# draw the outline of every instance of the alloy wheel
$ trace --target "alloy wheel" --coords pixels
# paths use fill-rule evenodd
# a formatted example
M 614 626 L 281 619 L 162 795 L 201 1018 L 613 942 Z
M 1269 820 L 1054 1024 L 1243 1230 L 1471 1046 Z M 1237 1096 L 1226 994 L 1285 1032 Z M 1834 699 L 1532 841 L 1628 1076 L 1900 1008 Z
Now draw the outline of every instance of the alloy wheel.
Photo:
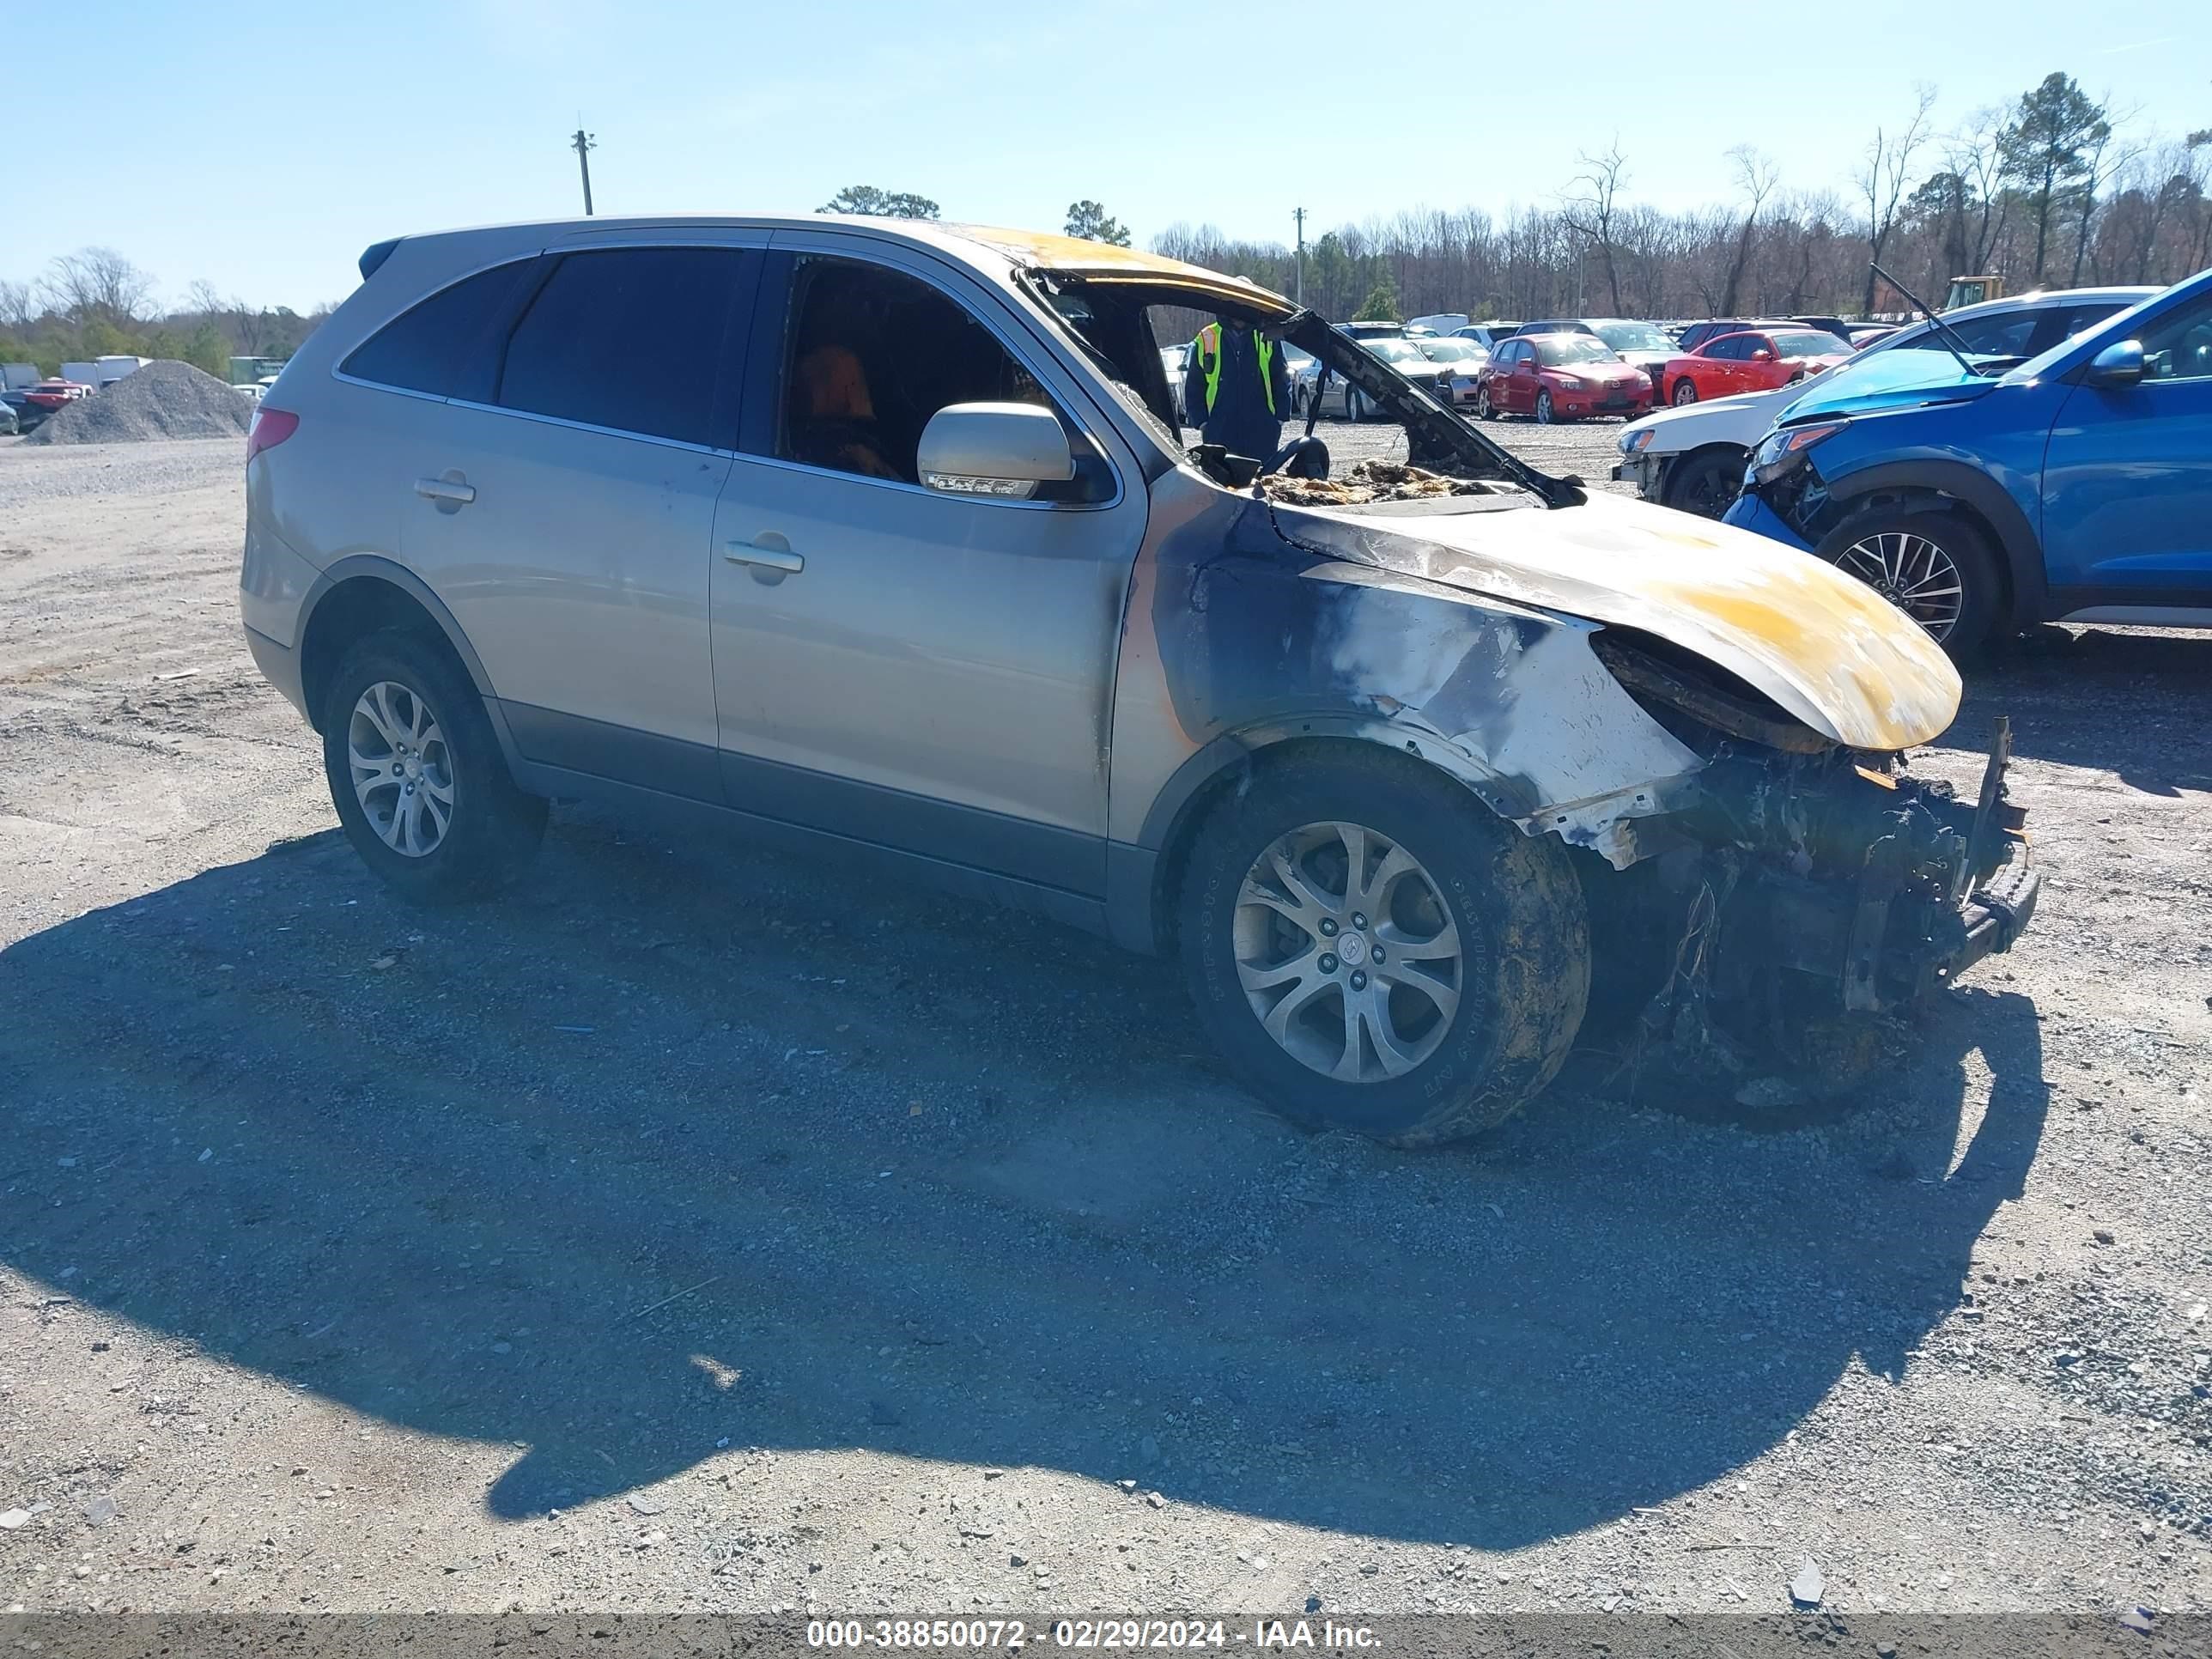
M 1463 972 L 1461 938 L 1436 881 L 1410 854 L 1377 832 L 1356 823 L 1333 821 L 1307 824 L 1276 840 L 1255 860 L 1241 886 L 1231 927 L 1238 976 L 1255 1016 L 1279 1048 L 1310 1070 L 1339 1081 L 1371 1084 L 1402 1076 L 1425 1061 L 1446 1037 L 1458 1007 Z
M 1698 461 L 1683 478 L 1673 501 L 1668 503 L 1696 515 L 1714 520 L 1720 520 L 1741 493 L 1740 480 L 1743 468 L 1741 460 L 1726 461 L 1716 457 Z
M 1539 423 L 1547 424 L 1554 423 L 1554 409 L 1552 395 L 1548 390 L 1539 392 L 1535 404 L 1535 417 Z
M 407 858 L 426 858 L 442 844 L 452 823 L 456 799 L 453 760 L 439 723 L 428 704 L 410 687 L 394 681 L 379 681 L 368 687 L 357 700 L 349 722 L 347 743 L 350 776 L 357 799 L 372 830 L 386 845 Z
M 1698 392 L 1695 384 L 1686 378 L 1678 383 L 1674 392 L 1672 401 L 1677 406 L 1691 404 L 1698 401 Z
M 1926 537 L 1909 532 L 1889 532 L 1864 538 L 1849 546 L 1835 561 L 1839 568 L 1863 581 L 1915 620 L 1939 643 L 1946 640 L 1960 621 L 1964 602 L 1964 581 L 1957 563 L 1940 544 Z

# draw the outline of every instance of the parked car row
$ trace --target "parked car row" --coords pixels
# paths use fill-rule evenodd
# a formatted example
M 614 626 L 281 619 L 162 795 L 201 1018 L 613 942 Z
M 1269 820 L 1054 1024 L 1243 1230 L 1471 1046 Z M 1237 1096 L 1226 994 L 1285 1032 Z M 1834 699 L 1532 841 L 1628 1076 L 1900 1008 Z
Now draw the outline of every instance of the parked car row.
M 1814 318 L 1788 320 L 1714 319 L 1685 325 L 1679 340 L 1656 323 L 1620 318 L 1561 318 L 1516 323 L 1464 324 L 1441 332 L 1454 313 L 1420 318 L 1409 324 L 1364 321 L 1339 325 L 1362 343 L 1395 343 L 1388 360 L 1454 404 L 1473 406 L 1482 418 L 1524 414 L 1543 422 L 1610 416 L 1635 419 L 1657 403 L 1685 404 L 1791 385 L 1844 361 L 1853 349 L 1850 326 L 1839 319 Z M 1322 389 L 1322 412 L 1341 413 L 1358 405 L 1357 392 L 1340 386 Z M 1445 364 L 1455 372 L 1449 386 L 1429 372 L 1430 363 Z M 1294 389 L 1294 410 L 1303 412 L 1313 392 Z

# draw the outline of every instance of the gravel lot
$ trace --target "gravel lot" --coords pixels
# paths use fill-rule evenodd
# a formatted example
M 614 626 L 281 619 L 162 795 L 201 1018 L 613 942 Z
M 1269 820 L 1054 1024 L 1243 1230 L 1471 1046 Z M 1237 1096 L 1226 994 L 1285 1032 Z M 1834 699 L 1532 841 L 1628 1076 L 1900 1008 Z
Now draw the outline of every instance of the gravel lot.
M 2024 946 L 1969 975 L 1858 1097 L 1780 1121 L 1722 1098 L 1654 1103 L 1577 1066 L 1532 1115 L 1472 1147 L 1413 1156 L 1289 1129 L 1215 1071 L 1170 969 L 1053 926 L 854 874 L 561 810 L 533 878 L 497 903 L 433 915 L 392 903 L 338 836 L 310 733 L 252 671 L 235 622 L 242 444 L 0 449 L 0 1596 L 19 1608 L 1103 1610 L 1778 1612 L 1809 1556 L 1832 1610 L 2205 1608 L 2212 1595 L 2212 1275 L 2205 1108 L 2212 1078 L 2212 639 L 2057 632 L 1974 679 L 1959 725 L 1923 764 L 1970 780 L 1994 713 L 2014 716 L 2021 798 L 2051 883 Z M 1617 426 L 1501 431 L 1541 464 L 1601 479 Z

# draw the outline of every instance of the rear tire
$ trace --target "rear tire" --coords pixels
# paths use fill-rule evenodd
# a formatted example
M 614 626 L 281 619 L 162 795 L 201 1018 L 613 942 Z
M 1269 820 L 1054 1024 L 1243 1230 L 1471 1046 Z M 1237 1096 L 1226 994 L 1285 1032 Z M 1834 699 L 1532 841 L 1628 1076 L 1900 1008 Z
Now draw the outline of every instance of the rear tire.
M 1987 647 L 2004 611 L 2004 588 L 1998 559 L 1979 528 L 1958 513 L 1905 506 L 1871 507 L 1848 519 L 1820 543 L 1814 553 L 1881 592 L 1919 623 L 1956 662 L 1972 662 Z M 1955 599 L 1945 592 L 1955 586 Z
M 1671 395 L 1671 403 L 1677 407 L 1693 404 L 1699 399 L 1695 382 L 1685 378 L 1677 381 Z
M 1332 746 L 1279 760 L 1216 807 L 1198 832 L 1178 900 L 1184 969 L 1202 1022 L 1231 1066 L 1270 1105 L 1294 1121 L 1409 1147 L 1440 1144 L 1494 1127 L 1539 1093 L 1563 1065 L 1586 1010 L 1590 975 L 1588 920 L 1582 890 L 1559 844 L 1516 833 L 1456 783 L 1389 751 Z M 1351 876 L 1355 835 L 1365 874 L 1356 888 Z
M 542 839 L 548 803 L 518 788 L 511 776 L 479 692 L 447 649 L 418 633 L 385 631 L 365 636 L 347 650 L 331 679 L 322 721 L 326 776 L 343 830 L 370 869 L 406 899 L 424 903 L 450 902 L 488 895 L 511 879 L 532 860 Z

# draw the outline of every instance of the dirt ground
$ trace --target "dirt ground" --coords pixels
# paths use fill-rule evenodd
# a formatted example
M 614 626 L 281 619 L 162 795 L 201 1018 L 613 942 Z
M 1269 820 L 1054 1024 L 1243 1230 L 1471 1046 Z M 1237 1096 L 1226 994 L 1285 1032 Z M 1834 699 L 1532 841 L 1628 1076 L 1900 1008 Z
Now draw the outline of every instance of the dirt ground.
M 1523 1119 L 1467 1148 L 1413 1155 L 1291 1130 L 1229 1083 L 1204 1050 L 1175 971 L 1075 933 L 863 875 L 561 810 L 534 875 L 498 902 L 434 914 L 395 904 L 339 837 L 310 733 L 252 669 L 236 623 L 241 446 L 220 441 L 0 453 L 0 1608 L 1362 1611 L 1779 1612 L 1808 1559 L 1831 1610 L 2203 1610 L 2212 1601 L 2212 1261 L 2206 1109 L 2212 1066 L 2212 639 L 2060 632 L 1975 677 L 1956 729 L 1914 763 L 1968 781 L 1996 712 L 2015 720 L 2015 783 L 2050 882 L 2033 930 L 1932 1009 L 1893 1064 L 1850 1099 L 1784 1114 L 1613 1087 L 1585 1060 Z M 1617 428 L 1502 430 L 1547 465 L 1602 478 Z

